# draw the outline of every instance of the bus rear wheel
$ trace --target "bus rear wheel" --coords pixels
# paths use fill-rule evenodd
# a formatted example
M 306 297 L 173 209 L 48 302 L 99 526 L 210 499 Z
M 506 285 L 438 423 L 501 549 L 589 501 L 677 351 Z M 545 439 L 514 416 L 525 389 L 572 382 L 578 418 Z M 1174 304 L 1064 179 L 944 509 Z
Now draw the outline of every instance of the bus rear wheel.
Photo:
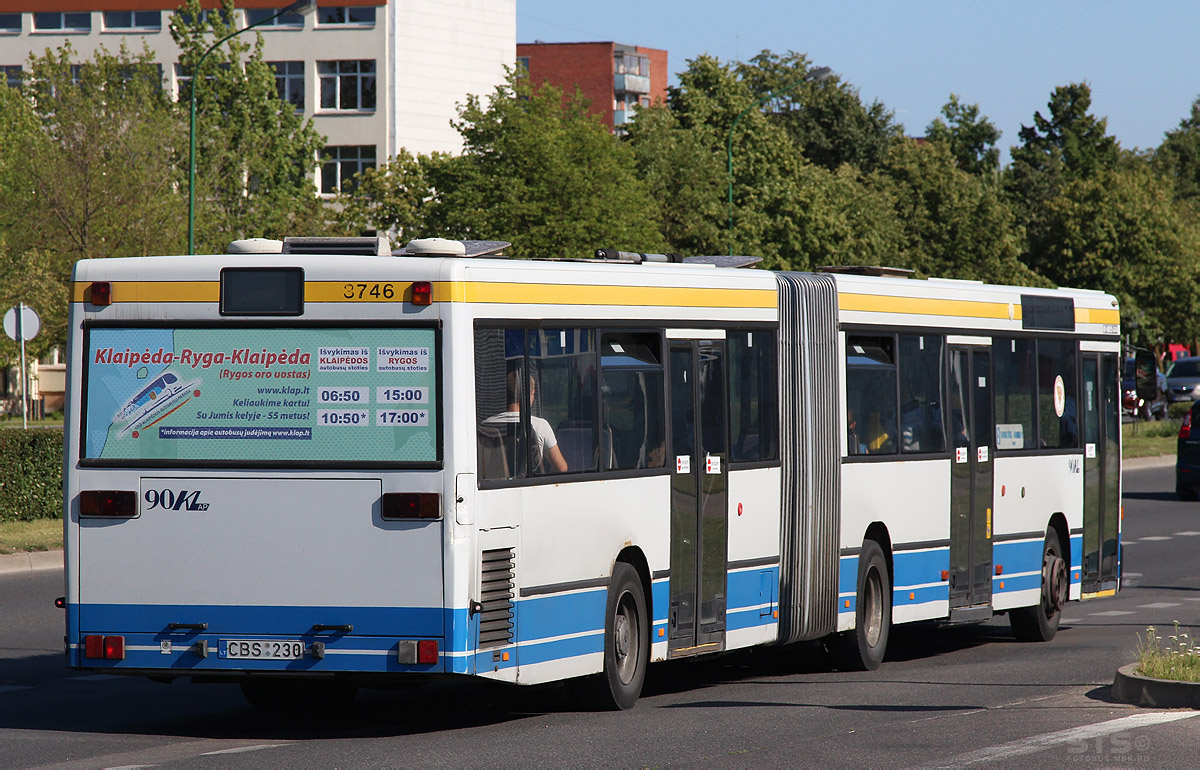
M 1036 606 L 1013 609 L 1009 613 L 1011 627 L 1016 640 L 1026 642 L 1039 642 L 1050 641 L 1056 635 L 1062 610 L 1067 600 L 1069 582 L 1066 563 L 1062 557 L 1063 552 L 1057 531 L 1050 529 L 1044 542 L 1040 601 Z
M 891 624 L 891 583 L 883 550 L 875 540 L 865 540 L 859 558 L 858 583 L 856 603 L 856 628 L 838 635 L 835 642 L 834 651 L 839 667 L 845 670 L 875 670 L 880 666 L 885 655 Z
M 624 710 L 633 707 L 640 696 L 645 677 L 650 651 L 649 627 L 645 596 L 641 580 L 635 568 L 625 562 L 617 562 L 609 586 L 605 625 L 604 668 L 601 674 L 578 680 L 574 688 L 576 696 L 584 706 L 601 710 Z

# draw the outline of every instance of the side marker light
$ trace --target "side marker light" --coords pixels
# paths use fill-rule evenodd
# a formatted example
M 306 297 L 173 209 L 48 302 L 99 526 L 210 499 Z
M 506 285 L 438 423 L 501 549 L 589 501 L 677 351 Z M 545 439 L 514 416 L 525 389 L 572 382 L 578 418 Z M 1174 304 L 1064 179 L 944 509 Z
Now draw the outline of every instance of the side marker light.
M 95 306 L 107 306 L 111 304 L 111 283 L 107 282 L 94 282 L 89 286 L 88 297 L 88 301 Z
M 432 304 L 432 286 L 430 282 L 426 281 L 417 281 L 412 284 L 411 299 L 413 305 L 422 306 L 427 306 Z

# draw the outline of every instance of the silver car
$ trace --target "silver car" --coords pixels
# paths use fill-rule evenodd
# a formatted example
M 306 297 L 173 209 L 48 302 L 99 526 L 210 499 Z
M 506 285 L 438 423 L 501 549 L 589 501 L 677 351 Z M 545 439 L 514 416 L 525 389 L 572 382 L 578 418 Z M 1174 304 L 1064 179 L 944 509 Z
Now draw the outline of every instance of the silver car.
M 1200 400 L 1200 356 L 1192 356 L 1176 359 L 1166 373 L 1167 389 L 1167 396 L 1169 401 L 1195 401 Z

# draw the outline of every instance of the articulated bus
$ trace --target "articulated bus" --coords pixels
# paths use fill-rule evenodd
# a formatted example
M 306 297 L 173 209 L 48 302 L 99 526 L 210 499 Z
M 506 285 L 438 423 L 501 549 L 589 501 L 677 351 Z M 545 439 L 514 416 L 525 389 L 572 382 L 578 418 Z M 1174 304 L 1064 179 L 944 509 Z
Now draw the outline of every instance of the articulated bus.
M 383 239 L 296 239 L 235 241 L 228 254 L 81 261 L 75 268 L 70 317 L 65 503 L 67 650 L 71 667 L 107 673 L 239 683 L 252 704 L 286 701 L 301 692 L 334 695 L 441 675 L 473 676 L 522 685 L 563 680 L 600 707 L 627 708 L 637 702 L 649 663 L 763 645 L 823 640 L 846 668 L 873 669 L 884 659 L 891 625 L 916 621 L 981 622 L 1006 613 L 1017 638 L 1043 642 L 1054 637 L 1065 601 L 1112 595 L 1120 584 L 1120 332 L 1117 301 L 1097 291 L 1011 287 L 893 275 L 891 270 L 834 268 L 808 274 L 738 268 L 754 259 L 600 252 L 597 260 L 500 259 L 501 242 L 419 240 L 394 253 Z

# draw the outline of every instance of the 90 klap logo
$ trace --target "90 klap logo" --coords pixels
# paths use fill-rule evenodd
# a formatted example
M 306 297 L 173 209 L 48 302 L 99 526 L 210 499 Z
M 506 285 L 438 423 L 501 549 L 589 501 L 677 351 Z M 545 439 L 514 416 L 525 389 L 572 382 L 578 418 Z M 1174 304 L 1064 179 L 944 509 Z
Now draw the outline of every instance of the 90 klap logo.
M 208 511 L 209 503 L 200 501 L 201 491 L 181 490 L 177 492 L 167 487 L 161 490 L 149 489 L 143 494 L 149 509 L 159 508 L 165 510 Z

